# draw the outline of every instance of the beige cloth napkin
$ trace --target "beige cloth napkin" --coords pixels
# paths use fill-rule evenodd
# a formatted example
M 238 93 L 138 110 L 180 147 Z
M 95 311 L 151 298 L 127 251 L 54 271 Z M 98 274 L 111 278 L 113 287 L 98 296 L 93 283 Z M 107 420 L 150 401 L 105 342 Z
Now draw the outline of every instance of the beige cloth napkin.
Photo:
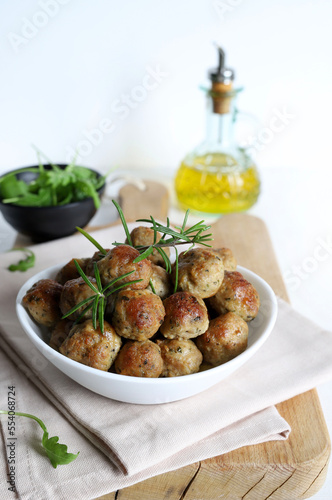
M 40 444 L 42 432 L 37 423 L 22 417 L 16 417 L 15 474 L 15 488 L 22 500 L 66 500 L 70 499 L 89 500 L 126 487 L 162 473 L 172 471 L 212 456 L 227 452 L 246 444 L 255 444 L 271 440 L 286 439 L 288 432 L 287 425 L 273 406 L 225 428 L 203 440 L 192 445 L 151 467 L 147 468 L 136 474 L 126 475 L 72 425 L 55 406 L 49 404 L 43 395 L 15 366 L 0 349 L 0 408 L 7 408 L 7 387 L 15 385 L 16 411 L 30 412 L 42 418 L 47 426 L 50 436 L 58 435 L 60 443 L 67 444 L 69 452 L 75 453 L 80 452 L 78 458 L 70 464 L 53 469 Z M 1 414 L 0 421 L 2 432 L 0 439 L 0 498 L 4 500 L 16 498 L 14 493 L 6 488 L 11 486 L 5 482 L 8 480 L 6 467 L 8 450 L 5 445 L 9 443 L 6 416 Z M 100 416 L 99 408 L 93 408 L 93 412 Z M 191 469 L 188 473 L 188 484 L 193 473 Z M 160 439 L 151 435 L 151 439 Z M 144 466 L 144 457 L 140 457 Z
M 118 467 L 107 466 L 112 472 L 112 481 L 108 480 L 106 491 L 122 487 L 128 481 L 130 485 L 144 478 L 206 458 L 224 453 L 238 447 L 271 439 L 286 439 L 289 427 L 273 408 L 268 407 L 314 387 L 332 376 L 332 336 L 297 314 L 283 301 L 279 301 L 279 312 L 276 327 L 267 342 L 246 365 L 229 378 L 201 394 L 183 401 L 163 405 L 151 406 L 130 405 L 106 399 L 85 389 L 69 379 L 49 363 L 32 345 L 18 324 L 15 313 L 15 298 L 19 288 L 33 274 L 57 262 L 66 261 L 73 257 L 90 256 L 95 248 L 82 236 L 74 236 L 60 241 L 34 246 L 37 259 L 36 267 L 26 273 L 11 273 L 5 269 L 15 254 L 1 255 L 0 284 L 0 316 L 2 347 L 15 363 L 56 406 L 69 421 L 110 459 Z M 95 238 L 107 248 L 114 240 L 123 241 L 123 230 L 113 229 L 94 233 Z M 83 475 L 85 459 L 80 456 L 72 465 L 61 468 L 71 469 L 70 477 Z M 26 399 L 29 408 L 19 407 L 22 412 L 42 409 L 45 404 L 34 406 L 37 399 L 35 395 Z M 100 457 L 105 465 L 105 457 L 94 451 L 94 458 Z M 34 389 L 30 385 L 23 393 L 30 393 Z

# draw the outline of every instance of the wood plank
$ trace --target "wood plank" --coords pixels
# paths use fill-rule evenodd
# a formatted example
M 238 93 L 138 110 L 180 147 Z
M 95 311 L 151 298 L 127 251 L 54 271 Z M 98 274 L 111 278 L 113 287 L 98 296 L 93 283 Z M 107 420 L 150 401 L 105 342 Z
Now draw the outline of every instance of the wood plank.
M 141 190 L 134 185 L 127 185 L 122 188 L 119 193 L 119 202 L 125 215 L 127 221 L 134 221 L 141 218 L 149 218 L 151 214 L 156 219 L 165 220 L 168 214 L 169 200 L 169 193 L 165 186 L 153 181 L 144 180 L 145 189 Z
M 183 495 L 187 487 L 191 482 L 199 469 L 200 465 L 199 463 L 195 463 L 183 468 L 145 480 L 145 481 L 127 488 L 118 491 L 116 500 L 155 500 L 159 498 L 161 491 L 164 500 L 179 500 Z

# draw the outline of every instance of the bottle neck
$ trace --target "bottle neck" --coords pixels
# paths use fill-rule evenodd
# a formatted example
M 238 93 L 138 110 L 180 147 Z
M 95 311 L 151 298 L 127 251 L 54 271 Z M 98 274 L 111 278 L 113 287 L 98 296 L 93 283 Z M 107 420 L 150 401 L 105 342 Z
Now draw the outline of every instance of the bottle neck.
M 207 121 L 206 140 L 204 141 L 212 146 L 214 150 L 229 150 L 235 148 L 234 133 L 234 106 L 233 99 L 229 104 L 228 112 L 220 113 L 214 112 L 215 107 L 211 96 L 208 96 Z

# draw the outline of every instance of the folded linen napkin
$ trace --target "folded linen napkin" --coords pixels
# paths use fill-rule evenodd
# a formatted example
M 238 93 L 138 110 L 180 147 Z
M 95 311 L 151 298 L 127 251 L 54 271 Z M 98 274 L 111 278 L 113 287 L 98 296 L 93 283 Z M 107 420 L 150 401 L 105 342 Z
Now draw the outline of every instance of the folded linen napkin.
M 54 405 L 50 404 L 44 396 L 7 357 L 0 349 L 0 408 L 7 408 L 7 387 L 15 386 L 16 410 L 31 413 L 42 418 L 48 428 L 50 436 L 58 435 L 60 443 L 67 444 L 69 453 L 80 452 L 78 458 L 70 464 L 53 469 L 40 444 L 42 432 L 38 425 L 30 419 L 15 416 L 15 439 L 14 473 L 13 477 L 14 489 L 22 500 L 41 500 L 52 499 L 63 500 L 72 499 L 89 500 L 132 485 L 154 476 L 177 469 L 215 455 L 228 452 L 245 444 L 249 445 L 274 440 L 285 440 L 289 432 L 287 423 L 280 416 L 275 408 L 271 407 L 222 429 L 209 437 L 188 447 L 155 465 L 136 474 L 126 475 L 72 425 L 71 420 L 66 418 Z M 8 434 L 6 415 L 0 415 L 0 422 L 3 437 L 0 441 L 0 481 L 1 499 L 12 500 L 14 496 L 13 490 L 7 489 L 12 487 L 6 466 L 9 453 L 6 444 L 12 442 Z M 188 484 L 199 464 L 187 471 Z M 98 408 L 93 409 L 98 415 Z
M 28 278 L 40 270 L 61 261 L 66 261 L 73 257 L 89 256 L 95 250 L 86 239 L 79 235 L 58 241 L 35 246 L 37 266 L 26 273 L 9 273 L 6 268 L 13 258 L 13 254 L 2 255 L 0 302 L 1 334 L 4 341 L 2 345 L 9 357 L 14 358 L 17 364 L 72 423 L 116 464 L 120 470 L 132 477 L 190 449 L 209 439 L 209 444 L 203 453 L 194 459 L 206 458 L 235 448 L 223 447 L 223 438 L 216 448 L 211 445 L 217 432 L 235 424 L 245 429 L 255 414 L 255 433 L 264 428 L 265 412 L 256 414 L 268 407 L 314 387 L 332 376 L 332 336 L 297 314 L 284 301 L 279 301 L 279 312 L 276 327 L 264 346 L 243 367 L 230 377 L 205 392 L 186 400 L 163 405 L 151 406 L 129 405 L 104 398 L 85 389 L 69 379 L 43 358 L 30 342 L 18 324 L 15 313 L 15 298 L 19 288 Z M 94 232 L 94 237 L 107 248 L 114 240 L 123 241 L 122 228 Z M 249 444 L 247 429 L 242 434 L 237 428 L 235 442 L 231 445 L 237 447 Z M 281 432 L 279 420 L 276 431 L 283 439 L 287 434 L 287 425 Z

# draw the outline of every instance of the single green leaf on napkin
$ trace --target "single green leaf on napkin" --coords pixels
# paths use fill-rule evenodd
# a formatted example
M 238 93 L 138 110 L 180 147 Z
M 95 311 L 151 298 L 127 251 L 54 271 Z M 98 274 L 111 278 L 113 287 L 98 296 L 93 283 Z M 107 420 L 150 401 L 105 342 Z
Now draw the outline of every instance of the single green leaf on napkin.
M 47 429 L 43 421 L 34 415 L 20 412 L 10 411 L 10 415 L 14 415 L 27 417 L 33 419 L 39 424 L 43 431 L 42 444 L 53 467 L 55 468 L 59 465 L 63 465 L 68 464 L 77 458 L 79 451 L 77 454 L 67 453 L 67 445 L 62 444 L 58 443 L 59 438 L 60 437 L 56 436 L 49 438 Z M 9 414 L 9 412 L 4 410 L 0 410 L 0 414 Z
M 25 258 L 20 260 L 17 264 L 11 264 L 8 268 L 8 270 L 12 272 L 17 271 L 25 272 L 26 271 L 30 268 L 32 268 L 35 264 L 35 256 L 33 252 L 29 249 L 27 248 L 22 247 L 18 248 L 15 248 L 10 251 L 20 251 L 25 253 L 26 257 Z

